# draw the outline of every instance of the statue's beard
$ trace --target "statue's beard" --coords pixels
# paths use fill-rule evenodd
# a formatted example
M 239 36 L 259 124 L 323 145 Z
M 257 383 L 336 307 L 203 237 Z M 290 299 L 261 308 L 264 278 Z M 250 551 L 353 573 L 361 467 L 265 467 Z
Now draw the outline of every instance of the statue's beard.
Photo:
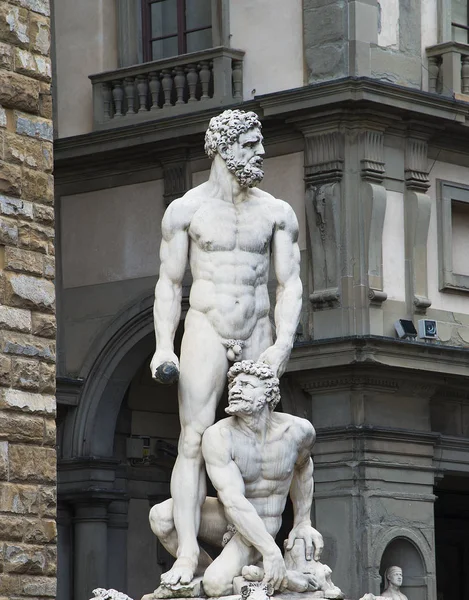
M 263 160 L 261 156 L 256 156 L 248 162 L 241 161 L 237 161 L 231 153 L 226 159 L 226 165 L 229 171 L 235 176 L 241 187 L 247 187 L 251 188 L 256 186 L 263 180 L 264 172 L 262 168 Z
M 234 401 L 230 401 L 228 407 L 225 408 L 225 412 L 229 415 L 243 414 L 248 415 L 253 413 L 253 407 L 252 402 L 242 399 Z

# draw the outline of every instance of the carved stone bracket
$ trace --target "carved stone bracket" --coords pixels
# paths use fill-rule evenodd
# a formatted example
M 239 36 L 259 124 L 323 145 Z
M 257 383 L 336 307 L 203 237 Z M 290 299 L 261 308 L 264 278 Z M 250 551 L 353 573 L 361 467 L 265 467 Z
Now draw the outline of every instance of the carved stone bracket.
M 342 132 L 337 130 L 305 136 L 305 180 L 307 184 L 312 184 L 337 182 L 342 179 L 344 161 L 343 152 L 344 144 Z
M 384 136 L 382 131 L 370 130 L 366 130 L 361 135 L 362 140 L 363 156 L 361 160 L 361 175 L 364 180 L 379 183 L 383 182 L 385 174 L 384 151 Z
M 428 147 L 427 140 L 415 137 L 410 137 L 406 139 L 405 158 L 405 176 L 406 188 L 425 193 L 430 186 L 427 162 L 427 149 Z
M 188 160 L 169 160 L 167 161 L 162 161 L 164 177 L 164 195 L 165 204 L 168 205 L 175 199 L 184 195 L 191 186 L 191 175 L 189 169 L 189 164 Z

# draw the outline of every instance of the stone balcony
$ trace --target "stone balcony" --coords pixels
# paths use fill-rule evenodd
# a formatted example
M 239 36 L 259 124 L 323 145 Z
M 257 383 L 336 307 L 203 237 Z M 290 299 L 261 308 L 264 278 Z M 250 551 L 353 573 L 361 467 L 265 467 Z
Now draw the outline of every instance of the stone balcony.
M 448 96 L 453 96 L 457 99 L 465 100 L 469 100 L 469 45 L 457 42 L 446 42 L 425 48 L 428 60 L 428 91 Z
M 123 68 L 90 76 L 93 88 L 94 129 L 98 130 L 115 128 L 150 120 L 160 119 L 225 105 L 232 105 L 243 100 L 242 82 L 243 78 L 242 71 L 244 52 L 240 50 L 218 47 L 197 52 Z

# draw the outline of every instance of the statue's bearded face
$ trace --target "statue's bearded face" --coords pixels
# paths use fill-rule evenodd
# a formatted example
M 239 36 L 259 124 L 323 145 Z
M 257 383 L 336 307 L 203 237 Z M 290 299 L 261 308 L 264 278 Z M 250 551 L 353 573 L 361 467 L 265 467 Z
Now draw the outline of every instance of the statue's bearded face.
M 264 172 L 262 168 L 263 162 L 264 148 L 262 143 L 263 139 L 260 129 L 256 127 L 244 133 L 240 134 L 238 140 L 224 150 L 221 154 L 225 161 L 228 169 L 237 179 L 241 187 L 254 187 L 260 183 L 264 176 Z
M 263 408 L 267 401 L 266 396 L 266 387 L 264 381 L 251 374 L 240 373 L 229 386 L 228 399 L 229 404 L 225 411 L 228 415 L 238 415 L 240 414 L 249 415 L 260 412 Z

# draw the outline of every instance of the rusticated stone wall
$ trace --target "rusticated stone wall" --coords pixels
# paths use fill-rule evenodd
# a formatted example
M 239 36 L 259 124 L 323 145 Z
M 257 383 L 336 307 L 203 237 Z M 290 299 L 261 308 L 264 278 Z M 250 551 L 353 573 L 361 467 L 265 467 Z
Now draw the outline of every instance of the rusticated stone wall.
M 52 121 L 50 43 L 50 12 L 48 0 L 0 0 L 0 597 L 54 597 L 56 588 L 56 536 L 55 371 L 54 224 L 52 162 Z

